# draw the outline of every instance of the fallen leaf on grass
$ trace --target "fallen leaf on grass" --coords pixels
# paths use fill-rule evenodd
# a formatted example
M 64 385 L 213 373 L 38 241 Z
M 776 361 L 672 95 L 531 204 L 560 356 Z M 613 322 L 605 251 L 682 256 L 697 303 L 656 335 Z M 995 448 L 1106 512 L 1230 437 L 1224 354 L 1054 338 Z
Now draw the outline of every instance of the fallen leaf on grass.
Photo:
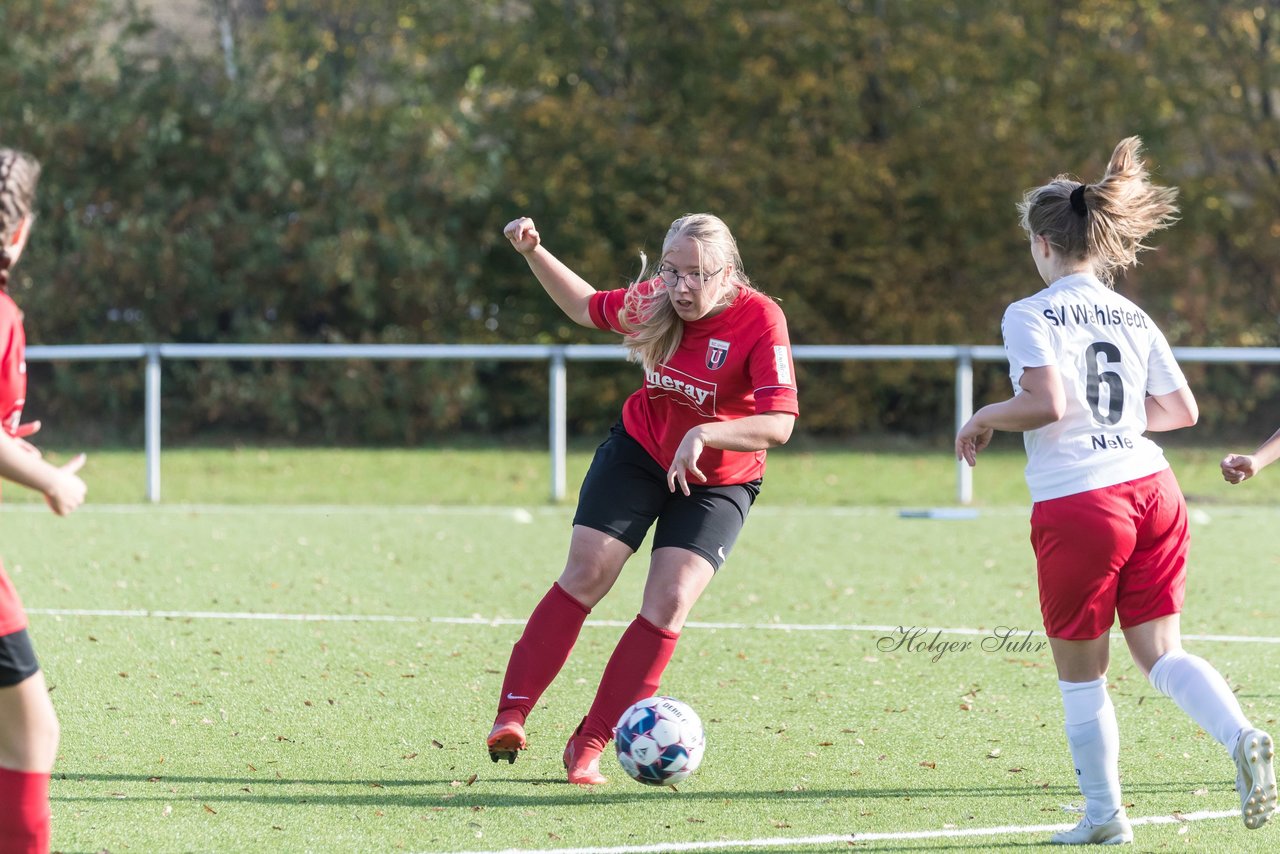
M 936 769 L 936 762 L 932 761 L 921 761 L 919 764 L 920 766 L 932 769 Z
M 217 814 L 215 810 L 206 804 L 202 804 L 203 809 L 210 814 Z
M 434 739 L 433 739 L 431 743 L 434 748 L 441 749 L 445 746 L 442 743 Z
M 475 783 L 478 778 L 478 774 L 473 773 L 466 781 L 465 784 L 468 787 Z

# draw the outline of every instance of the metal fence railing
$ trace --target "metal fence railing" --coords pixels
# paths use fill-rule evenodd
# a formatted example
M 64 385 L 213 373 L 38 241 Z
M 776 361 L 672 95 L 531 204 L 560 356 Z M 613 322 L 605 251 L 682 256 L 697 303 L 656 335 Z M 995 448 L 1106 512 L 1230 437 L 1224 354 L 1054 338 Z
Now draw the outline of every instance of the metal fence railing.
M 146 498 L 153 503 L 161 499 L 161 360 L 344 360 L 547 361 L 549 373 L 549 441 L 552 501 L 564 499 L 567 437 L 567 362 L 624 360 L 625 348 L 609 345 L 469 345 L 188 344 L 34 345 L 26 349 L 27 361 L 143 361 L 145 373 L 145 415 Z M 939 361 L 955 363 L 955 422 L 957 430 L 973 413 L 973 363 L 1005 361 L 1004 349 L 999 346 L 917 345 L 855 346 L 797 345 L 792 348 L 795 361 Z M 1280 348 L 1174 348 L 1174 355 L 1183 363 L 1280 364 Z M 956 464 L 956 498 L 961 505 L 971 503 L 973 496 L 972 471 L 962 462 Z

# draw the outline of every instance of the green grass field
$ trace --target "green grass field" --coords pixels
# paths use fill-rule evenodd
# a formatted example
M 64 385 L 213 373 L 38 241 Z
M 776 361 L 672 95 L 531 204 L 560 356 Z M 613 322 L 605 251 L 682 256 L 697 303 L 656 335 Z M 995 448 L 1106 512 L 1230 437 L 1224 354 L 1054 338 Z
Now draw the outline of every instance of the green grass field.
M 97 505 L 60 520 L 5 486 L 3 558 L 31 613 L 31 627 L 64 728 L 53 788 L 54 848 L 61 851 L 485 851 L 717 843 L 716 848 L 796 851 L 987 850 L 1045 842 L 1049 826 L 1075 823 L 1063 805 L 1078 804 L 1051 661 L 1040 628 L 1019 454 L 997 454 L 978 469 L 979 518 L 962 522 L 899 518 L 895 507 L 950 503 L 955 469 L 945 454 L 799 453 L 775 455 L 764 493 L 733 556 L 695 610 L 661 690 L 691 703 L 707 724 L 709 747 L 703 768 L 676 792 L 633 784 L 609 759 L 609 785 L 583 789 L 564 784 L 559 752 L 587 706 L 608 652 L 639 605 L 644 551 L 593 614 L 568 665 L 529 721 L 530 748 L 514 766 L 490 764 L 484 746 L 507 655 L 523 620 L 563 565 L 571 508 L 546 506 L 545 456 L 538 453 L 246 451 L 166 453 L 166 505 L 141 505 L 142 468 L 136 454 L 94 454 L 85 472 Z M 1185 632 L 1258 638 L 1187 642 L 1224 672 L 1255 723 L 1274 730 L 1280 714 L 1280 536 L 1274 528 L 1277 476 L 1231 488 L 1213 482 L 1216 451 L 1174 455 L 1187 491 L 1198 496 Z M 1145 682 L 1118 646 L 1110 680 L 1122 732 L 1122 780 L 1133 819 L 1194 818 L 1136 827 L 1138 850 L 1274 851 L 1280 828 L 1246 831 L 1237 817 L 1202 817 L 1239 808 L 1226 753 Z M 888 648 L 896 626 L 924 628 L 957 645 L 944 654 Z M 993 648 L 999 626 L 1034 633 L 1027 649 Z M 575 487 L 586 457 L 575 452 L 569 476 Z

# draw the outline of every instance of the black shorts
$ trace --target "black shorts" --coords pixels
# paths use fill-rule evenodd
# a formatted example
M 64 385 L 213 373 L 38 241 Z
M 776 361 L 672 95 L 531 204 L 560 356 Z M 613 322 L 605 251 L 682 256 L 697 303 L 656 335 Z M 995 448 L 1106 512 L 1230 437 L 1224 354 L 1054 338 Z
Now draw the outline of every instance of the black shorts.
M 652 548 L 677 547 L 700 554 L 718 570 L 731 551 L 763 482 L 759 479 L 743 484 L 720 486 L 700 486 L 690 483 L 690 497 L 668 488 L 666 471 L 627 433 L 620 422 L 614 425 L 608 437 L 598 448 L 580 490 L 579 500 L 573 523 L 606 533 L 638 551 L 650 527 L 658 520 Z
M 25 680 L 40 670 L 27 630 L 22 629 L 7 635 L 0 636 L 0 688 L 13 686 Z

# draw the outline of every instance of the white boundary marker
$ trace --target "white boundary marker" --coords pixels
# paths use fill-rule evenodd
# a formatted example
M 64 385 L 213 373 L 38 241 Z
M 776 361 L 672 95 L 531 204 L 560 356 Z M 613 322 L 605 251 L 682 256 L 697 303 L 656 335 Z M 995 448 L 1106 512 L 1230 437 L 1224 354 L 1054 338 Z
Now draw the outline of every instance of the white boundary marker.
M 381 615 L 193 611 L 129 609 L 26 608 L 28 615 L 67 617 L 159 618 L 185 620 L 271 621 L 294 622 L 370 622 L 459 625 L 497 627 L 504 626 L 523 626 L 527 620 L 511 618 Z M 921 630 L 921 646 L 935 635 L 994 636 L 991 628 L 845 624 L 757 623 L 690 621 L 684 625 L 686 629 L 744 631 L 763 631 L 901 634 L 905 631 Z M 1280 637 L 1207 634 L 1183 634 L 1182 639 L 1226 643 L 1252 643 L 1280 645 Z M 621 628 L 630 625 L 630 620 L 587 620 L 583 626 L 591 628 Z M 1112 641 L 1123 640 L 1121 633 L 1112 632 Z
M 539 849 L 508 849 L 484 852 L 459 852 L 459 854 L 562 854 L 663 854 L 681 852 L 752 848 L 779 849 L 800 846 L 831 845 L 879 841 L 901 841 L 931 839 L 952 839 L 1008 835 L 1047 834 L 1074 828 L 1073 824 L 986 827 L 982 828 L 952 828 L 936 830 L 834 834 L 804 837 L 780 837 L 734 840 L 713 840 L 697 842 L 678 842 L 608 847 L 590 847 Z M 1130 818 L 1133 826 L 1178 824 L 1235 817 L 1239 818 L 1239 811 L 1204 811 L 1171 815 Z

